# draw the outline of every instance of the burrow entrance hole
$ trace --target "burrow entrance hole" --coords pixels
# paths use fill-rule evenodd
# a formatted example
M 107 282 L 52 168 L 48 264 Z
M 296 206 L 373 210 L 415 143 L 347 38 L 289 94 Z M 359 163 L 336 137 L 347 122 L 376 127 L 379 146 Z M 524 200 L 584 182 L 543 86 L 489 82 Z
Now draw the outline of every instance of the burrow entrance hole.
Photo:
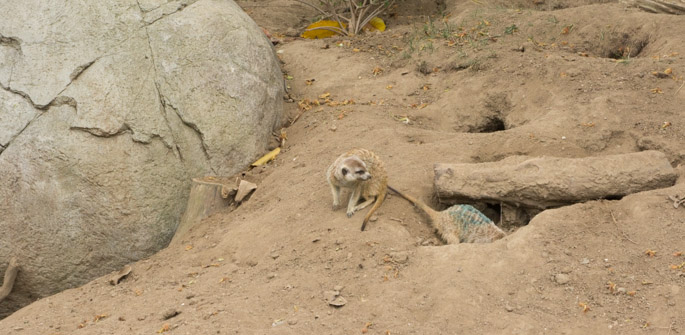
M 644 36 L 637 36 L 626 33 L 600 33 L 600 40 L 594 48 L 594 53 L 602 57 L 613 59 L 622 60 L 633 58 L 640 57 L 642 52 L 649 43 L 649 39 Z

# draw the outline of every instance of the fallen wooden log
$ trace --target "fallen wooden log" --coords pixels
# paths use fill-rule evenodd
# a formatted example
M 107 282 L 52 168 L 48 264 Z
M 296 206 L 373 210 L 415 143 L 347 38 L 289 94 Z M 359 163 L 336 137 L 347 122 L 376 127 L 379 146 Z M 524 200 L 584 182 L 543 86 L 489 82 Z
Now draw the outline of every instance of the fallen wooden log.
M 675 183 L 677 175 L 664 154 L 657 151 L 645 151 L 641 152 L 598 157 L 576 158 L 567 158 L 514 156 L 495 162 L 471 164 L 434 164 L 434 185 L 437 196 L 440 202 L 452 204 L 456 203 L 483 202 L 510 205 L 508 206 L 542 209 L 602 198 L 618 198 L 632 193 L 671 186 Z
M 658 13 L 678 15 L 685 15 L 685 1 L 681 0 L 625 0 L 622 2 L 631 7 L 636 7 L 649 12 L 654 13 Z
M 11 293 L 19 268 L 19 266 L 17 262 L 16 257 L 12 257 L 10 261 L 8 266 L 5 272 L 2 286 L 0 288 L 0 303 Z

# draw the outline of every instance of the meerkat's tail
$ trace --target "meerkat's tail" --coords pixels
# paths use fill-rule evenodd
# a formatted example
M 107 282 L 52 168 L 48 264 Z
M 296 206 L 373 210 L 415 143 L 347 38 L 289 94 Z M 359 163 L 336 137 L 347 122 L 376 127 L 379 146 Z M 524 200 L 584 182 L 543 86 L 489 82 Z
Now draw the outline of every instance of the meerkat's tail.
M 369 220 L 372 215 L 380 206 L 384 200 L 386 196 L 387 192 L 387 189 L 383 189 L 380 193 L 376 199 L 375 203 L 366 215 L 364 219 L 361 227 L 361 231 L 364 231 L 367 224 Z
M 392 191 L 408 201 L 420 209 L 427 214 L 430 218 L 435 218 L 438 213 L 438 212 L 433 209 L 421 201 L 414 198 L 408 195 L 403 193 L 388 185 L 387 187 Z

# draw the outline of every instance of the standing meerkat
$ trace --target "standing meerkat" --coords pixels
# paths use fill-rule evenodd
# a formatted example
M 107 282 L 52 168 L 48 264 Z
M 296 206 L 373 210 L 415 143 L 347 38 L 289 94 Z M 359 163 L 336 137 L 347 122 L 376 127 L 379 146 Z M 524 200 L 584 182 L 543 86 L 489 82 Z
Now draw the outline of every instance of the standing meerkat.
M 423 211 L 428 217 L 433 227 L 447 244 L 470 243 L 488 243 L 502 238 L 507 235 L 481 212 L 469 205 L 454 205 L 443 211 L 438 212 L 419 200 L 404 194 L 391 187 L 387 186 L 391 190 L 407 200 Z
M 363 231 L 370 217 L 380 206 L 384 200 L 387 193 L 387 174 L 384 167 L 384 163 L 371 151 L 364 149 L 352 149 L 338 157 L 327 170 L 326 174 L 328 183 L 331 187 L 333 198 L 333 208 L 336 209 L 340 204 L 340 194 L 342 188 L 350 189 L 350 197 L 347 207 L 347 216 L 350 217 L 356 212 L 366 207 L 375 201 L 373 206 L 364 218 L 361 229 Z M 364 198 L 365 202 L 358 204 L 360 198 Z

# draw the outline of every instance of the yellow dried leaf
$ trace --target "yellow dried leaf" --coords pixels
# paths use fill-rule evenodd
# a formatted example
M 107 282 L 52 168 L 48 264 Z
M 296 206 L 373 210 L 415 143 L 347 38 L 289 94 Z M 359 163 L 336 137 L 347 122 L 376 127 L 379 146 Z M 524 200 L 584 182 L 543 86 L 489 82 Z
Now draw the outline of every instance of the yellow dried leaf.
M 577 305 L 582 308 L 582 312 L 587 312 L 591 310 L 589 306 L 585 303 L 583 302 L 581 302 Z
M 193 247 L 192 245 L 187 245 L 185 248 L 186 251 L 188 251 L 194 248 Z
M 330 97 L 330 93 L 326 92 L 328 93 L 326 93 L 319 95 L 320 100 L 321 99 L 324 99 Z
M 339 34 L 342 30 L 346 28 L 346 24 L 331 20 L 320 20 L 309 25 L 301 35 L 301 37 L 311 39 L 319 39 L 331 37 Z M 340 26 L 342 23 L 342 27 Z
M 264 165 L 275 158 L 280 152 L 281 151 L 280 147 L 277 147 L 277 148 L 268 153 L 250 165 L 254 167 L 259 166 L 260 166 Z
M 170 328 L 169 324 L 164 324 L 161 329 L 157 331 L 157 333 L 161 333 L 166 332 L 170 330 Z

